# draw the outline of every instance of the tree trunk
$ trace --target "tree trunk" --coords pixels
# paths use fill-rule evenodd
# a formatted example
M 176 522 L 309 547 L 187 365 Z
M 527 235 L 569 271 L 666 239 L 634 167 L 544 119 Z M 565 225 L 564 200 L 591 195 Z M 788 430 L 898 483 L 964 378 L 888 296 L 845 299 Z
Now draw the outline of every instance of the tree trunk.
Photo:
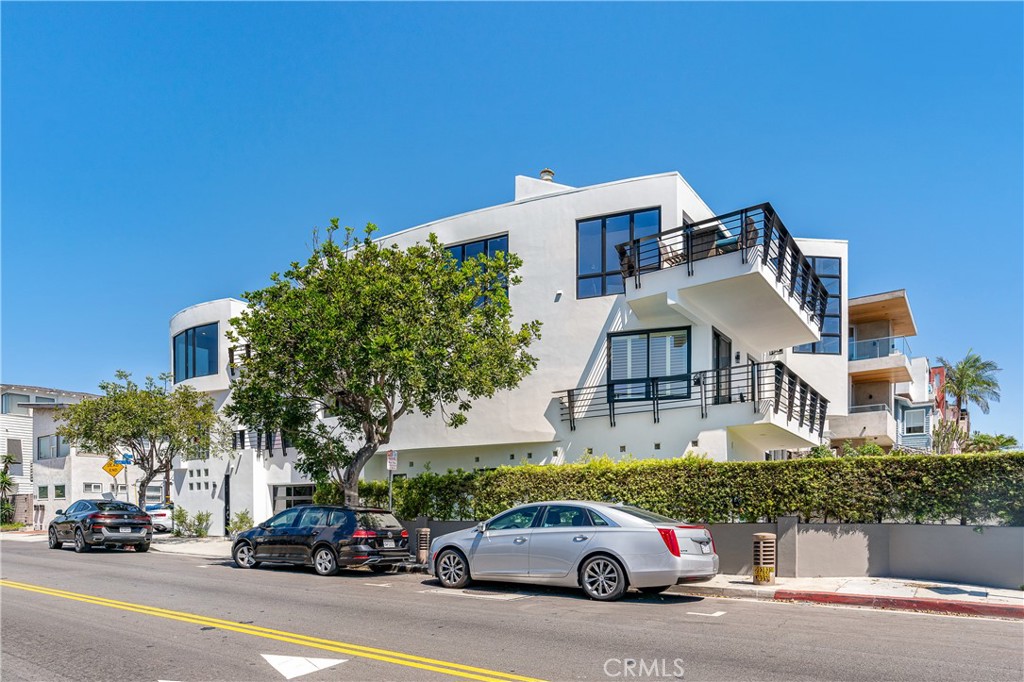
M 349 506 L 357 506 L 359 502 L 358 484 L 361 471 L 380 446 L 380 443 L 371 441 L 364 444 L 358 451 L 354 459 L 346 468 L 343 477 L 344 505 Z
M 145 473 L 137 482 L 137 503 L 140 508 L 145 509 L 145 492 L 149 484 L 155 477 L 157 472 L 153 471 Z

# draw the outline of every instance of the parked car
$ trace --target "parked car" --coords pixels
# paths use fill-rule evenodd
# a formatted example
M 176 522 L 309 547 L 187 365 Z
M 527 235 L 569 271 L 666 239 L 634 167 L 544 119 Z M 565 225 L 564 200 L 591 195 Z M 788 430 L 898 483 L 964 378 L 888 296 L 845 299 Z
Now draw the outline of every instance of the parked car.
M 382 572 L 409 559 L 408 533 L 390 511 L 376 508 L 312 505 L 301 505 L 284 510 L 256 527 L 238 534 L 232 549 L 233 562 L 240 568 L 254 568 L 265 562 L 280 562 L 312 566 L 319 575 L 333 575 L 342 567 L 367 566 L 375 572 Z
M 709 580 L 719 572 L 719 561 L 710 531 L 701 526 L 690 525 L 637 507 L 580 501 L 551 501 L 515 507 L 471 528 L 438 537 L 431 542 L 429 569 L 446 588 L 463 588 L 473 579 L 507 581 L 582 588 L 590 598 L 602 601 L 619 600 L 631 586 L 649 594 L 658 594 L 679 583 Z
M 49 548 L 60 549 L 64 542 L 73 542 L 76 553 L 84 553 L 97 546 L 109 548 L 132 546 L 139 552 L 148 552 L 152 538 L 152 518 L 136 505 L 123 501 L 102 499 L 78 500 L 66 510 L 58 510 L 57 515 L 48 526 Z
M 151 517 L 154 530 L 160 532 L 168 532 L 173 530 L 173 513 L 174 509 L 173 504 L 158 503 L 160 504 L 150 504 L 146 505 L 145 510 Z

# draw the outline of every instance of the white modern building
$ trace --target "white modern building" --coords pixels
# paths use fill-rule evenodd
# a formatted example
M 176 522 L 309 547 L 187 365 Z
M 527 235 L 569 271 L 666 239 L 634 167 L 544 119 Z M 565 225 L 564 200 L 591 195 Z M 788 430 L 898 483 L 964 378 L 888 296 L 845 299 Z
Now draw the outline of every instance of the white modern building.
M 60 509 L 65 509 L 78 500 L 98 498 L 107 495 L 135 502 L 135 485 L 140 477 L 139 470 L 133 466 L 126 467 L 115 480 L 103 468 L 108 459 L 105 455 L 92 454 L 73 446 L 58 435 L 54 411 L 62 406 L 97 397 L 91 394 L 42 387 L 4 384 L 2 388 L 2 403 L 0 453 L 12 455 L 11 474 L 17 484 L 17 494 L 27 501 L 27 513 L 22 519 L 38 528 L 44 528 Z M 164 488 L 161 481 L 154 481 L 147 493 L 148 501 L 162 502 Z
M 555 183 L 547 172 L 539 179 L 517 176 L 513 201 L 432 222 L 381 238 L 406 247 L 436 233 L 458 261 L 482 252 L 511 251 L 523 258 L 522 284 L 511 289 L 510 299 L 517 321 L 541 320 L 543 338 L 531 348 L 539 366 L 517 389 L 474 404 L 467 425 L 451 430 L 438 418 L 402 417 L 387 448 L 398 450 L 401 476 L 457 468 L 487 468 L 517 463 L 558 464 L 593 455 L 671 458 L 694 452 L 719 460 L 761 460 L 771 451 L 805 449 L 823 442 L 827 416 L 848 413 L 847 242 L 808 238 L 812 225 L 791 232 L 770 204 L 717 212 L 708 207 L 679 174 L 673 172 L 578 188 Z M 174 474 L 175 500 L 190 511 L 214 511 L 213 533 L 227 515 L 247 508 L 258 521 L 285 506 L 310 499 L 312 487 L 293 467 L 296 455 L 277 435 L 238 430 L 234 457 L 180 463 Z M 225 335 L 230 319 L 245 307 L 242 301 L 224 299 L 188 307 L 171 318 L 169 355 L 176 383 L 187 383 L 214 396 L 219 408 L 230 398 L 232 354 L 245 351 L 230 347 Z M 383 451 L 364 470 L 367 478 L 386 477 Z

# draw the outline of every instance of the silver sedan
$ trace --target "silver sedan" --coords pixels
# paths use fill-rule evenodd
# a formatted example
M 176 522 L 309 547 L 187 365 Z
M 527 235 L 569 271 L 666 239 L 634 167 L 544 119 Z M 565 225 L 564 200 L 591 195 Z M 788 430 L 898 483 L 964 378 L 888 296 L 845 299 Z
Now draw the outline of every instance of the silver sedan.
M 429 569 L 446 588 L 463 588 L 473 579 L 506 581 L 582 588 L 591 599 L 610 601 L 620 598 L 630 586 L 646 593 L 659 593 L 676 584 L 710 579 L 718 573 L 719 561 L 710 532 L 702 526 L 689 525 L 636 507 L 581 501 L 552 501 L 518 506 L 472 528 L 437 537 L 431 544 Z

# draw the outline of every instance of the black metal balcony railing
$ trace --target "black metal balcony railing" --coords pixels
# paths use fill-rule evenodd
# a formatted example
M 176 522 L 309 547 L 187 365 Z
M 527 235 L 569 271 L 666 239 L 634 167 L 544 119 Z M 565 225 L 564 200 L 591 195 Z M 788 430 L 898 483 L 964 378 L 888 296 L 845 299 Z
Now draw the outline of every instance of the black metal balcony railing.
M 229 366 L 233 367 L 237 367 L 245 364 L 247 360 L 251 358 L 251 349 L 249 343 L 237 346 L 232 346 L 228 348 L 229 356 Z
M 719 405 L 751 403 L 753 411 L 785 413 L 788 420 L 796 419 L 799 427 L 822 436 L 828 401 L 782 362 L 774 361 L 672 376 L 619 380 L 606 384 L 574 388 L 559 392 L 561 421 L 569 421 L 571 431 L 575 430 L 577 419 L 607 417 L 612 427 L 616 426 L 616 415 L 645 412 L 652 413 L 654 422 L 659 423 L 663 409 L 700 408 L 702 418 L 707 418 L 709 410 Z
M 642 274 L 665 268 L 686 265 L 687 276 L 693 276 L 695 262 L 738 251 L 744 264 L 757 257 L 775 273 L 776 279 L 821 330 L 829 293 L 769 202 L 623 243 L 615 247 L 619 256 L 623 278 L 633 277 L 635 287 L 640 288 Z

